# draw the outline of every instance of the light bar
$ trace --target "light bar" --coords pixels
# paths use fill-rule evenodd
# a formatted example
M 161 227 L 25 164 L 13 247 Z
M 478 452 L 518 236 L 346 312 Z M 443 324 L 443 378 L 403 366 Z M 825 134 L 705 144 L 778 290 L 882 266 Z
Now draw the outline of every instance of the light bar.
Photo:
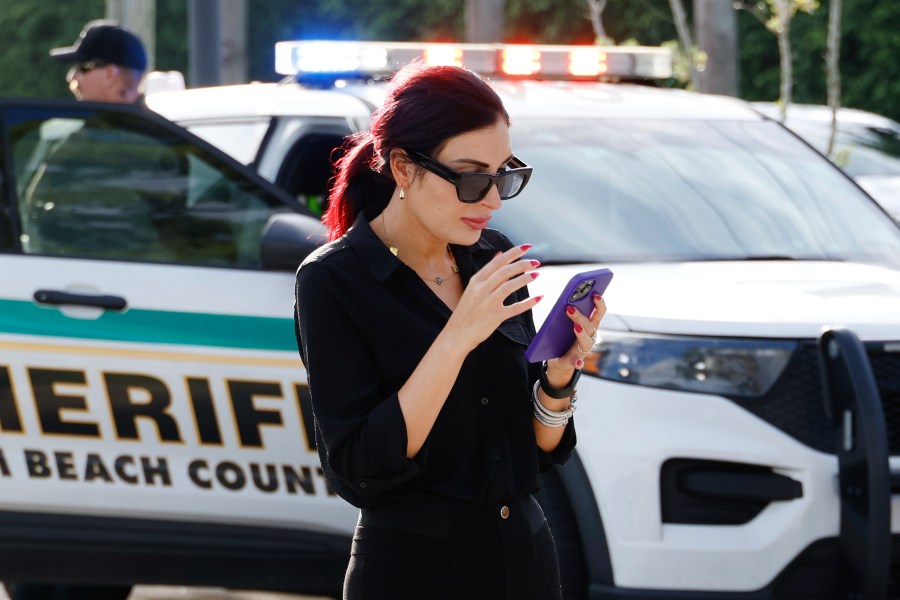
M 668 48 L 625 46 L 577 46 L 482 44 L 444 44 L 387 42 L 314 41 L 286 41 L 276 43 L 275 54 L 276 73 L 296 76 L 299 80 L 319 78 L 329 79 L 388 77 L 412 60 L 420 59 L 428 64 L 462 66 L 487 76 L 541 79 L 583 79 L 622 78 L 664 79 L 672 77 L 672 54 Z

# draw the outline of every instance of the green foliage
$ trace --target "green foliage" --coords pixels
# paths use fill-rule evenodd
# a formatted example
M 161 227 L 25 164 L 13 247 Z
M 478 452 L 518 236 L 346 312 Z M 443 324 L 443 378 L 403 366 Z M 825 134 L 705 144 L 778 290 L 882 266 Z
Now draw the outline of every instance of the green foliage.
M 900 62 L 896 58 L 900 53 L 900 3 L 871 0 L 857 0 L 852 3 L 844 3 L 840 60 L 842 86 L 842 105 L 872 111 L 900 121 Z M 794 102 L 824 104 L 827 96 L 826 91 L 825 61 L 828 14 L 828 2 L 821 2 L 821 8 L 810 15 L 793 20 L 791 34 L 794 56 Z M 775 100 L 779 94 L 779 60 L 776 40 L 760 23 L 756 17 L 742 11 L 738 16 L 740 44 L 741 96 L 750 100 Z
M 594 34 L 586 0 L 506 0 L 506 41 L 566 44 L 581 43 L 590 44 L 594 42 Z M 630 39 L 636 39 L 643 45 L 659 45 L 665 41 L 675 39 L 676 35 L 668 0 L 609 0 L 603 15 L 603 22 L 608 36 L 618 44 Z
M 105 13 L 105 0 L 85 0 L 77 2 L 45 2 L 41 0 L 3 0 L 3 9 L 0 13 L 0 39 L 4 39 L 4 50 L 0 57 L 0 93 L 5 96 L 71 97 L 65 79 L 68 68 L 52 59 L 48 53 L 51 48 L 71 45 L 76 39 L 84 24 L 91 19 L 102 18 Z

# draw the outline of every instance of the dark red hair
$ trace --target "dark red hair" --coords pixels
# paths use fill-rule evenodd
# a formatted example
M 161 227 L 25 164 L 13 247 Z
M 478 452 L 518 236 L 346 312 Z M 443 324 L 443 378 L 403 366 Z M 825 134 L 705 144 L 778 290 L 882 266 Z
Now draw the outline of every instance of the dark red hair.
M 432 155 L 449 139 L 461 134 L 489 127 L 502 118 L 509 125 L 509 117 L 499 97 L 486 81 L 472 71 L 452 66 L 429 66 L 418 60 L 407 65 L 396 74 L 389 85 L 384 103 L 372 116 L 370 130 L 349 136 L 345 141 L 342 155 L 335 163 L 335 176 L 323 221 L 329 229 L 329 239 L 335 239 L 346 233 L 361 211 L 366 211 L 372 219 L 388 204 L 396 186 L 390 167 L 390 152 L 394 149 L 409 149 Z

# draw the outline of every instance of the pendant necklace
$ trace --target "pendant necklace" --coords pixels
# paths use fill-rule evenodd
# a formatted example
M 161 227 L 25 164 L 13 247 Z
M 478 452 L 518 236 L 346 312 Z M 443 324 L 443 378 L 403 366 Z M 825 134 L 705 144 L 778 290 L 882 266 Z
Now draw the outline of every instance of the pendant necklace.
M 451 271 L 450 275 L 443 277 L 439 275 L 435 275 L 430 278 L 423 276 L 413 269 L 419 277 L 428 282 L 433 282 L 440 286 L 459 272 L 459 269 L 454 258 L 449 246 L 446 248 L 451 261 Z M 386 220 L 382 213 L 381 217 L 382 221 L 382 230 L 385 242 L 388 246 L 389 250 L 394 256 L 398 256 L 399 249 L 393 245 L 388 238 L 386 227 Z

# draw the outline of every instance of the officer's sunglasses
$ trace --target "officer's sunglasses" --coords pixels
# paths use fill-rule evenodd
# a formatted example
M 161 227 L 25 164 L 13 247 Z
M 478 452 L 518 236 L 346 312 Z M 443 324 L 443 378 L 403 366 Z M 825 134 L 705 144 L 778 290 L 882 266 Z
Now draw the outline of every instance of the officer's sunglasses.
M 408 157 L 415 163 L 445 180 L 453 184 L 456 188 L 458 199 L 464 203 L 475 203 L 481 201 L 488 193 L 492 185 L 496 185 L 501 200 L 505 200 L 515 197 L 524 189 L 530 178 L 533 169 L 514 156 L 510 160 L 505 170 L 495 174 L 480 172 L 459 172 L 440 162 L 422 153 L 412 150 L 405 150 Z
M 76 63 L 74 66 L 74 69 L 83 74 L 88 72 L 97 68 L 101 68 L 109 65 L 111 63 L 100 61 L 95 61 L 88 61 Z

